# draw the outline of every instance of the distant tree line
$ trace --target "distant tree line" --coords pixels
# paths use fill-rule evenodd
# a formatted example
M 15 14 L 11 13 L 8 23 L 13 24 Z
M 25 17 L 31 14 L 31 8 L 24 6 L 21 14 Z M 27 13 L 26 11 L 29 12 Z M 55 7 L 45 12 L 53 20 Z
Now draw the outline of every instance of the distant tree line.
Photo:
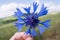
M 0 21 L 0 24 L 5 24 L 17 21 L 17 19 L 11 19 L 9 20 L 4 20 Z

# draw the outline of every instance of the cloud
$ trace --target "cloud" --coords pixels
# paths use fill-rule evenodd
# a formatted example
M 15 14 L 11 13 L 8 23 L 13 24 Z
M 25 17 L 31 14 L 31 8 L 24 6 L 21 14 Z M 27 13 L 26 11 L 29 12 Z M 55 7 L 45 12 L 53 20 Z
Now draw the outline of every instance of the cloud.
M 49 13 L 53 12 L 56 13 L 54 12 L 59 12 L 60 10 L 60 5 L 59 4 L 55 4 L 52 2 L 48 3 L 45 3 L 45 7 L 46 5 L 49 10 Z
M 20 10 L 24 13 L 26 13 L 26 12 L 23 8 L 23 7 L 27 7 L 31 5 L 29 4 L 23 4 L 25 5 L 21 4 L 14 3 L 10 3 L 8 4 L 4 4 L 0 6 L 0 18 L 3 18 L 9 16 L 14 15 L 15 10 L 16 12 L 16 8 L 22 9 Z
M 10 4 L 5 4 L 0 6 L 0 18 L 1 18 L 13 15 L 15 10 L 17 6 L 17 3 L 8 3 Z

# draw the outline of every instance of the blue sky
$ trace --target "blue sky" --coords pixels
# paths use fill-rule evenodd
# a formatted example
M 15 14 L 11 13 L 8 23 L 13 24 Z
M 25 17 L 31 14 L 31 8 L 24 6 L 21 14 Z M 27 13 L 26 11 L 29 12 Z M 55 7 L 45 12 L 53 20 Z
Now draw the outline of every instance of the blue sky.
M 33 0 L 0 0 L 0 5 L 4 4 L 13 3 L 11 2 L 21 3 L 31 3 L 35 1 Z M 52 2 L 56 4 L 60 4 L 60 0 L 38 0 L 41 2 L 48 2 L 46 3 L 51 2 Z M 28 1 L 29 2 L 27 2 L 27 1 Z
M 49 10 L 49 12 L 55 12 L 60 11 L 60 0 L 0 0 L 0 18 L 1 18 L 9 16 L 14 15 L 14 10 L 15 12 L 17 7 L 18 7 L 24 12 L 26 12 L 22 9 L 22 5 L 23 7 L 31 5 L 31 7 L 32 7 L 32 3 L 34 2 L 38 2 L 40 5 L 41 3 L 40 7 L 44 2 L 45 6 L 47 6 L 47 7 Z M 40 9 L 39 7 L 37 11 L 40 11 Z M 33 8 L 31 8 L 31 10 L 32 12 L 33 10 L 32 11 Z

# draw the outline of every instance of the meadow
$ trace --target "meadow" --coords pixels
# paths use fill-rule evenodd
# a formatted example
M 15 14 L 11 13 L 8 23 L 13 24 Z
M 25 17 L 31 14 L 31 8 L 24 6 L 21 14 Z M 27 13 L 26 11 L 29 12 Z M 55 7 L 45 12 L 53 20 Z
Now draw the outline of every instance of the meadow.
M 60 40 L 60 30 L 59 32 L 60 28 L 60 13 L 56 13 L 58 14 L 55 14 L 51 15 L 53 14 L 49 15 L 49 13 L 47 16 L 43 16 L 38 19 L 42 21 L 44 20 L 49 19 L 51 20 L 51 27 L 44 32 L 42 36 L 43 40 Z M 15 20 L 16 22 L 16 18 L 13 16 L 9 16 L 11 17 L 1 18 L 0 21 L 0 40 L 8 40 L 12 37 L 10 36 L 13 36 L 14 33 L 18 31 L 16 27 L 14 25 Z M 39 38 L 41 37 L 35 37 L 35 40 L 41 40 Z M 27 29 L 25 27 L 23 31 Z

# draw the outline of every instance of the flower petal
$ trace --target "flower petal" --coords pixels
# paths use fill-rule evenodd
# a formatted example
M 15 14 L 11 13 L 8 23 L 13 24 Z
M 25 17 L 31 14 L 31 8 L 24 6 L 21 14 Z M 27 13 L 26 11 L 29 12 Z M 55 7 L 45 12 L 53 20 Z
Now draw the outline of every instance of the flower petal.
M 35 12 L 38 6 L 37 1 L 35 4 L 33 1 L 33 7 L 34 9 L 33 14 Z
M 26 8 L 24 8 L 25 12 L 26 10 L 29 15 L 30 13 L 30 7 Z
M 17 9 L 17 12 L 15 12 L 15 16 L 19 17 L 24 15 L 20 10 L 19 8 L 15 8 Z
M 39 23 L 45 26 L 47 28 L 51 27 L 50 26 L 50 20 L 46 20 L 46 21 Z
M 40 11 L 38 15 L 38 17 L 41 16 L 45 15 L 49 12 L 48 11 L 46 8 L 48 7 L 44 7 L 44 4 L 43 4 Z
M 20 22 L 25 20 L 22 18 L 18 18 L 19 23 Z
M 36 36 L 36 32 L 34 28 L 32 28 L 32 32 L 31 33 L 32 37 L 35 36 Z
M 17 21 L 16 24 L 20 24 L 24 25 L 26 23 L 22 21 L 21 22 Z
M 30 26 L 25 33 L 27 34 L 31 34 Z
M 38 28 L 40 32 L 41 36 L 43 33 L 43 31 L 44 33 L 46 28 L 41 26 L 40 26 Z
M 21 31 L 24 24 L 25 23 L 20 24 L 22 23 L 15 23 L 15 27 L 16 25 L 18 29 L 18 31 Z

